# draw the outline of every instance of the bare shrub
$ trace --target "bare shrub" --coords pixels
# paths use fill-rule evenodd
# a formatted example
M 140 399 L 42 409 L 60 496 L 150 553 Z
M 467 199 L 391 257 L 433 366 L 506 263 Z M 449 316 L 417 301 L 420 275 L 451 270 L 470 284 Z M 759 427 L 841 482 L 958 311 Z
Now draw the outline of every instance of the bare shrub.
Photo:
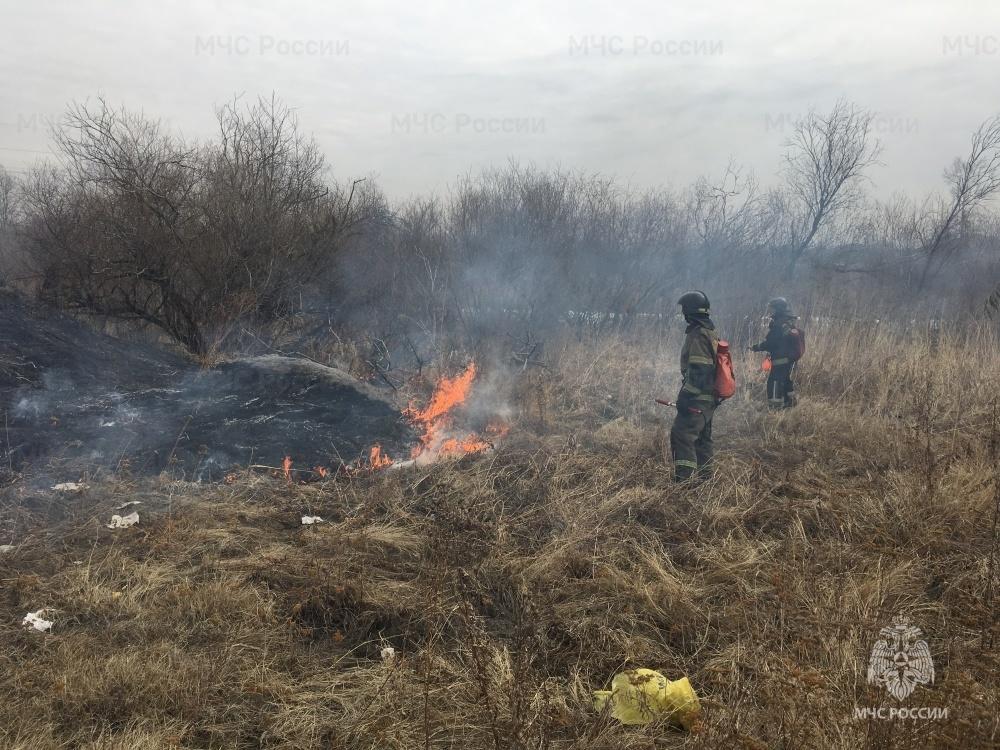
M 0 165 L 0 286 L 5 285 L 7 277 L 12 275 L 16 262 L 16 231 L 20 210 L 20 199 L 19 186 L 13 174 Z
M 155 326 L 196 355 L 204 355 L 230 332 L 234 321 L 249 318 L 272 319 L 288 311 L 291 296 L 335 250 L 341 203 L 323 182 L 324 161 L 314 143 L 300 133 L 293 112 L 273 98 L 245 106 L 235 102 L 218 110 L 219 141 L 200 146 L 187 144 L 144 116 L 110 108 L 102 99 L 95 105 L 79 104 L 70 109 L 53 137 L 64 168 L 37 169 L 28 180 L 26 194 L 28 248 L 45 297 L 61 305 L 114 318 L 140 321 Z

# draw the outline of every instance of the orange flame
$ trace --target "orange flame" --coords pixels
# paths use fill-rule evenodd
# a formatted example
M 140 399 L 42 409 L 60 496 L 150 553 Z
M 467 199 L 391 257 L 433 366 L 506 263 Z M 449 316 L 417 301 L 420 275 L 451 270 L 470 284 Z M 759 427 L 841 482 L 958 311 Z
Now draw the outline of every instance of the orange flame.
M 421 409 L 412 404 L 403 410 L 403 415 L 416 427 L 423 430 L 418 443 L 411 451 L 411 459 L 432 460 L 443 455 L 459 455 L 484 451 L 494 447 L 492 440 L 501 439 L 509 430 L 509 426 L 500 421 L 490 423 L 485 430 L 487 437 L 472 433 L 463 437 L 457 436 L 452 428 L 452 411 L 467 400 L 477 373 L 475 362 L 470 362 L 462 373 L 452 378 L 444 377 L 437 383 L 428 404 Z M 371 447 L 367 465 L 360 459 L 350 472 L 374 471 L 394 464 L 394 460 L 383 452 L 379 443 Z
M 373 470 L 383 468 L 392 464 L 393 462 L 391 458 L 386 454 L 383 454 L 380 444 L 374 444 L 370 451 L 370 468 Z
M 393 459 L 387 454 L 383 452 L 380 444 L 375 444 L 370 448 L 368 458 L 360 457 L 353 463 L 344 467 L 345 472 L 350 476 L 359 476 L 384 468 L 393 464 Z
M 448 414 L 454 407 L 464 402 L 468 396 L 476 373 L 476 367 L 475 362 L 470 362 L 465 371 L 454 378 L 443 377 L 435 387 L 431 400 L 423 410 L 417 410 L 411 406 L 404 411 L 405 415 L 415 422 L 429 424 Z
M 476 452 L 485 448 L 473 434 L 463 440 L 445 436 L 444 432 L 450 424 L 450 411 L 466 401 L 476 374 L 476 363 L 471 361 L 463 373 L 453 378 L 443 377 L 437 384 L 429 402 L 424 409 L 416 409 L 412 405 L 403 412 L 416 426 L 423 428 L 423 433 L 419 439 L 419 443 L 411 450 L 411 458 L 415 459 L 429 451 L 436 454 Z
M 285 479 L 289 481 L 291 480 L 291 471 L 293 463 L 291 456 L 285 455 L 282 465 L 283 470 Z
M 486 450 L 492 446 L 486 441 L 474 434 L 470 434 L 464 438 L 448 438 L 442 441 L 437 450 L 438 455 L 449 455 L 478 452 Z
M 453 410 L 467 401 L 477 372 L 475 361 L 470 363 L 462 373 L 452 378 L 443 377 L 437 384 L 426 408 L 416 409 L 411 405 L 403 414 L 416 426 L 423 429 L 419 442 L 411 451 L 411 459 L 424 457 L 435 458 L 444 455 L 457 455 L 480 452 L 492 448 L 493 444 L 482 436 L 472 433 L 462 437 L 455 435 L 451 428 Z M 500 423 L 488 425 L 487 434 L 501 438 L 509 428 Z

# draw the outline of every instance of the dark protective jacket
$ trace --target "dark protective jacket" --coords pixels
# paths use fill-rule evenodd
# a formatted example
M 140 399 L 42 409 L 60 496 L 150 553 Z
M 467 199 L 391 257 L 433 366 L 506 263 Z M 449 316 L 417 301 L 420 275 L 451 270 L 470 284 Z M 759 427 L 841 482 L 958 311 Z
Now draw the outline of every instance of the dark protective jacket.
M 770 354 L 772 365 L 779 366 L 794 362 L 798 352 L 795 341 L 791 334 L 792 329 L 796 327 L 797 316 L 790 315 L 772 316 L 767 334 L 764 341 L 751 347 L 753 351 L 762 351 Z
M 685 340 L 681 351 L 680 366 L 683 383 L 676 402 L 680 405 L 687 404 L 694 406 L 703 405 L 715 406 L 715 398 L 716 356 L 718 345 L 718 337 L 714 324 L 707 315 L 689 316 Z

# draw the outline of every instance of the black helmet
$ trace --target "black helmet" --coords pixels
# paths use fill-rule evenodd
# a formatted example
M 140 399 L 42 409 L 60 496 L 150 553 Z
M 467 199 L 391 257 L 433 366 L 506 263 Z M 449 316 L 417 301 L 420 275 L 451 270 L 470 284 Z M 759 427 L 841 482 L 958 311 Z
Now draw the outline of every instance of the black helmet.
M 681 306 L 683 315 L 702 314 L 708 314 L 710 309 L 710 303 L 707 297 L 703 292 L 695 290 L 687 292 L 680 297 L 677 303 Z
M 789 313 L 789 304 L 786 298 L 778 297 L 769 301 L 768 306 L 768 310 L 774 315 L 784 315 Z

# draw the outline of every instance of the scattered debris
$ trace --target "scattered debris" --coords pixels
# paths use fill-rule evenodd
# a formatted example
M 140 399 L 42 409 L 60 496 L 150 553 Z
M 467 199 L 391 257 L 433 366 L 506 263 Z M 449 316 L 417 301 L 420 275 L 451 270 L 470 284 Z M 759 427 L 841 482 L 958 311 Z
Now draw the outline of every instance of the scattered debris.
M 391 646 L 386 646 L 381 649 L 380 653 L 382 660 L 387 662 L 392 661 L 395 657 L 395 649 Z
M 301 525 L 311 525 L 325 521 L 319 516 L 313 516 L 303 515 L 301 519 Z
M 601 711 L 610 705 L 610 715 L 624 724 L 633 725 L 646 724 L 664 716 L 672 723 L 689 730 L 694 726 L 700 714 L 700 703 L 687 677 L 672 681 L 667 680 L 660 672 L 641 668 L 623 671 L 613 678 L 610 691 L 593 691 L 594 708 Z
M 0 545 L 0 554 L 5 554 L 14 551 L 16 545 L 8 544 Z
M 137 512 L 133 512 L 124 517 L 118 514 L 112 515 L 111 521 L 107 526 L 108 528 L 113 529 L 127 528 L 137 524 L 139 520 L 139 516 Z
M 22 627 L 30 627 L 39 632 L 46 632 L 50 631 L 53 625 L 53 621 L 47 620 L 42 617 L 47 610 L 43 608 L 35 612 L 30 612 L 25 615 L 22 622 Z
M 83 483 L 73 482 L 67 482 L 65 483 L 59 483 L 53 486 L 52 490 L 59 492 L 74 493 L 78 493 L 86 489 L 87 485 Z

